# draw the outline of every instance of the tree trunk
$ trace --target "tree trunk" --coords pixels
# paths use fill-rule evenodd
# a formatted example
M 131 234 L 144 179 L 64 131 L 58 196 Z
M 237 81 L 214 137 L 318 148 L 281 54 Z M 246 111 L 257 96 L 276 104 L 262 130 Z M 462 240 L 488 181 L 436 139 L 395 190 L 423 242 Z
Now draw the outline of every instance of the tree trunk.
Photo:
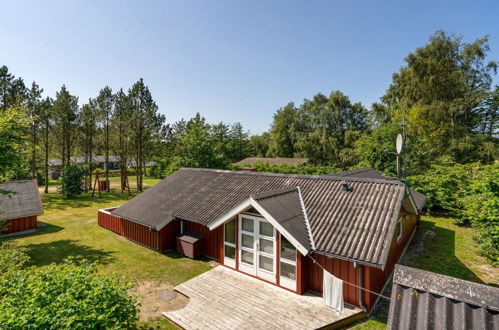
M 45 132 L 45 157 L 45 186 L 44 193 L 47 194 L 48 192 L 48 174 L 49 168 L 48 164 L 49 152 L 49 130 L 48 123 L 46 123 Z

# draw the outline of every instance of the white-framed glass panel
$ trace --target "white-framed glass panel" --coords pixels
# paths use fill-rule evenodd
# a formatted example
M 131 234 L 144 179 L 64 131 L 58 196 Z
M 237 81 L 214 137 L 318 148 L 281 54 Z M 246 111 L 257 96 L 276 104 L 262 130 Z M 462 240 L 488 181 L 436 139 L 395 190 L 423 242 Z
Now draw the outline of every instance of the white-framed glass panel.
M 236 268 L 236 260 L 235 262 L 236 256 L 236 219 L 232 219 L 224 224 L 224 264 L 230 267 Z
M 399 217 L 397 221 L 395 231 L 397 234 L 397 240 L 398 242 L 401 238 L 403 234 L 403 217 Z
M 282 235 L 280 235 L 281 240 L 280 243 L 280 282 L 281 286 L 285 287 L 294 291 L 296 291 L 297 285 L 296 286 L 297 262 L 296 264 L 297 256 L 297 249 Z
M 250 265 L 254 265 L 254 253 L 246 250 L 241 250 L 241 262 Z
M 274 262 L 273 258 L 268 257 L 264 255 L 260 255 L 259 258 L 259 266 L 260 268 L 273 273 L 274 271 Z
M 260 228 L 259 232 L 261 236 L 273 237 L 274 235 L 274 228 L 270 223 L 266 222 L 260 222 Z
M 254 220 L 248 217 L 242 217 L 241 220 L 241 230 L 244 231 L 252 233 L 254 232 Z
M 255 248 L 254 247 L 254 237 L 250 235 L 245 234 L 241 234 L 241 246 L 244 247 L 251 249 Z
M 260 238 L 259 241 L 259 246 L 260 252 L 263 252 L 270 255 L 274 255 L 274 241 L 272 240 L 267 239 L 263 238 Z

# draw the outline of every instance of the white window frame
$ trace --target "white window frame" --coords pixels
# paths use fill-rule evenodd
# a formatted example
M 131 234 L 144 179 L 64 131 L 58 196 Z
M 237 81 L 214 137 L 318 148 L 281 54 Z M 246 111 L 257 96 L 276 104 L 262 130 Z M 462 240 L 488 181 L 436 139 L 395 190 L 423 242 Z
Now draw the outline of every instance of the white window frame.
M 238 251 L 236 244 L 229 242 L 225 241 L 225 226 L 228 222 L 233 221 L 235 221 L 235 240 L 237 243 L 237 219 L 232 219 L 223 224 L 224 231 L 223 235 L 224 245 L 223 254 L 224 252 L 224 265 L 228 266 L 232 268 L 236 268 L 236 258 Z M 233 259 L 229 257 L 225 256 L 225 245 L 226 245 L 235 249 L 235 255 L 234 259 Z
M 297 267 L 298 250 L 297 248 L 293 246 L 295 249 L 295 260 L 293 261 L 282 257 L 282 251 L 279 252 L 279 262 L 282 262 L 286 264 L 291 265 L 295 267 L 295 280 L 293 280 L 284 276 L 283 275 L 282 277 L 280 263 L 279 266 L 279 271 L 280 285 L 291 290 L 296 291 L 297 289 L 297 283 L 296 279 L 298 270 Z M 281 250 L 283 236 L 281 234 L 280 237 L 280 248 Z
M 397 221 L 396 226 L 399 222 L 400 223 L 399 232 L 397 234 L 397 242 L 399 242 L 403 235 L 403 221 L 404 217 L 402 216 L 400 216 Z

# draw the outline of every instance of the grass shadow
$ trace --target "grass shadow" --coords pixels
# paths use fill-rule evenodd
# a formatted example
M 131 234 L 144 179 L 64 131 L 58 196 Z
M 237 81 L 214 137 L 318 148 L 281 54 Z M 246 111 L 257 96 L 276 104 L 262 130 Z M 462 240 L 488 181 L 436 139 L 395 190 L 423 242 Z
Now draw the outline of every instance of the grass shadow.
M 53 193 L 45 194 L 43 196 L 44 207 L 46 211 L 55 210 L 64 210 L 68 208 L 82 208 L 100 204 L 105 203 L 109 203 L 115 201 L 117 202 L 117 204 L 123 203 L 137 195 L 137 193 L 132 193 L 132 195 L 124 194 L 113 192 L 102 193 L 101 198 L 96 194 L 93 198 L 91 193 L 85 193 L 79 196 L 72 198 L 64 198 L 61 194 L 57 193 Z
M 401 264 L 445 275 L 454 277 L 478 283 L 484 283 L 481 279 L 456 256 L 456 232 L 438 225 L 435 221 L 421 219 L 415 235 L 406 253 L 400 262 Z
M 59 264 L 63 263 L 66 258 L 71 257 L 75 263 L 80 264 L 85 260 L 91 262 L 99 264 L 108 264 L 114 261 L 116 259 L 112 256 L 112 252 L 100 249 L 93 248 L 79 243 L 75 240 L 66 239 L 49 242 L 26 245 L 28 254 L 31 258 L 31 264 L 37 266 L 42 266 L 52 264 L 52 263 Z

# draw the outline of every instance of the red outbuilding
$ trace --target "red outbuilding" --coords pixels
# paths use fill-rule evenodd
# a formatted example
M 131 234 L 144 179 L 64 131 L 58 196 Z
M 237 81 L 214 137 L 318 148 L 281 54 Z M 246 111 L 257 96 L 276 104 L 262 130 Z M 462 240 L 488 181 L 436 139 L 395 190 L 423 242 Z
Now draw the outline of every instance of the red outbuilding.
M 1 233 L 5 235 L 12 235 L 27 234 L 35 232 L 37 227 L 37 216 L 43 213 L 43 208 L 36 181 L 32 180 L 23 180 L 19 181 L 11 181 L 0 185 L 0 220 L 7 220 L 7 229 Z

